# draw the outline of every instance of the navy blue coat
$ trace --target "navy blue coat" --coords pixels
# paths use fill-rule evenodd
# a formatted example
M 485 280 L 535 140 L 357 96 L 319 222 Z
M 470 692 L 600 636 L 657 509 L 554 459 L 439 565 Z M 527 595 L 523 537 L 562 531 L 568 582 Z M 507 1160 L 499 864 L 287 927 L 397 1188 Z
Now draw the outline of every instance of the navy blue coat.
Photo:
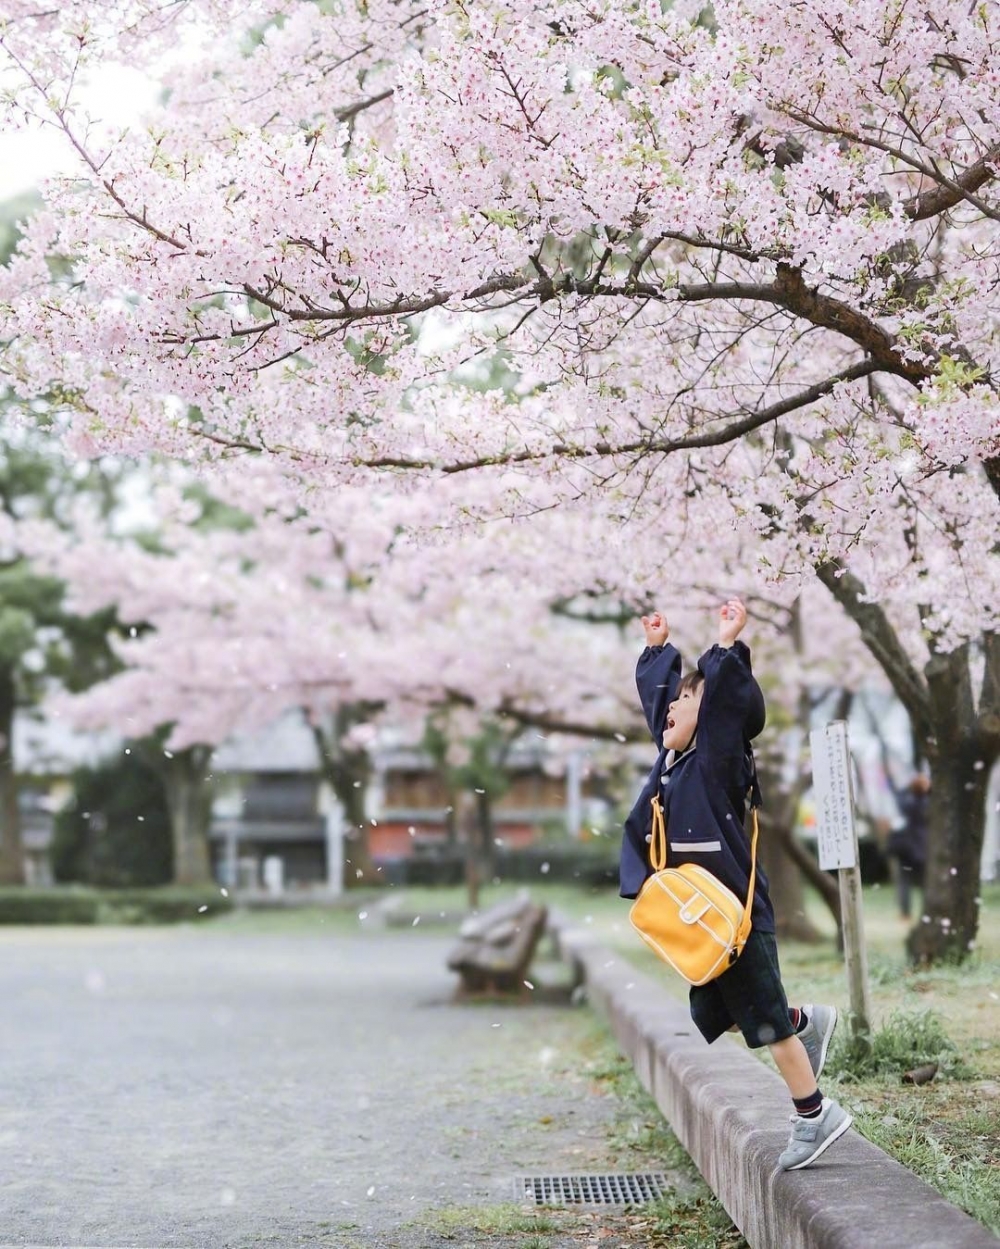
M 648 835 L 651 830 L 651 799 L 659 790 L 664 807 L 670 866 L 690 861 L 704 866 L 741 898 L 746 899 L 751 862 L 749 837 L 744 829 L 747 793 L 755 782 L 749 740 L 764 726 L 764 698 L 752 673 L 749 648 L 739 640 L 729 649 L 714 645 L 697 663 L 704 680 L 694 747 L 668 763 L 668 752 L 661 746 L 667 711 L 681 678 L 681 658 L 674 646 L 647 647 L 639 658 L 636 671 L 637 688 L 650 731 L 661 751 L 625 824 L 620 863 L 620 892 L 622 897 L 634 898 L 650 873 Z M 773 910 L 759 856 L 752 916 L 753 926 L 763 932 L 775 932 Z

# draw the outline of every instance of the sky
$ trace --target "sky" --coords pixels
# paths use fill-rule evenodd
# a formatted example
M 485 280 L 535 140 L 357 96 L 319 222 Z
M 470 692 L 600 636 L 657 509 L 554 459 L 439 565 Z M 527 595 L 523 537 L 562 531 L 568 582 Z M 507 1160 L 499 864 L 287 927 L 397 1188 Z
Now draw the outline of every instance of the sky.
M 0 202 L 38 186 L 42 178 L 74 170 L 76 159 L 65 138 L 55 128 L 34 126 L 24 131 L 0 133 Z M 123 66 L 104 66 L 96 81 L 84 84 L 79 95 L 94 119 L 120 127 L 134 125 L 140 120 L 143 111 L 154 102 L 158 85 L 136 70 Z

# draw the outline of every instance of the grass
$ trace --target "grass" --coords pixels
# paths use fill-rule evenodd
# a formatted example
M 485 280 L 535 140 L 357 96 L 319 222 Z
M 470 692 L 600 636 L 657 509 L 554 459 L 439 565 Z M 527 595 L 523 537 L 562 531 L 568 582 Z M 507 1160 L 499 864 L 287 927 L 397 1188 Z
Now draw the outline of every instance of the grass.
M 446 1239 L 471 1232 L 489 1236 L 529 1235 L 536 1240 L 561 1230 L 564 1222 L 549 1211 L 527 1211 L 521 1206 L 511 1202 L 485 1206 L 449 1206 L 430 1211 L 420 1221 L 422 1226 Z

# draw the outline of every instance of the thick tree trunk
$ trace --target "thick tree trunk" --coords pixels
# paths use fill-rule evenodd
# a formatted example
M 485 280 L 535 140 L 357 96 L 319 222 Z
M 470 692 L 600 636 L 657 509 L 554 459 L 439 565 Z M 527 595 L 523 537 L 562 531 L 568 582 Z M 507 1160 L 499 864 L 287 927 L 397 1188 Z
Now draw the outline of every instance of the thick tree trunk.
M 817 566 L 817 575 L 860 628 L 865 644 L 880 663 L 911 718 L 915 738 L 932 771 L 924 913 L 908 937 L 907 948 L 914 961 L 925 965 L 941 960 L 962 960 L 974 946 L 979 920 L 980 859 L 985 831 L 985 797 L 989 771 L 1000 754 L 1000 635 L 985 632 L 977 641 L 986 664 L 978 699 L 974 695 L 969 642 L 949 652 L 932 654 L 922 674 L 911 662 L 885 613 L 866 593 L 864 585 L 838 561 Z
M 0 669 L 0 884 L 25 884 L 25 867 L 13 749 L 13 726 L 16 698 L 14 671 L 7 666 Z
M 173 838 L 174 858 L 174 883 L 182 885 L 204 885 L 212 883 L 209 837 L 212 801 L 211 787 L 206 783 L 212 750 L 210 746 L 195 746 L 175 753 L 173 757 L 162 761 L 160 769 L 164 782 Z
M 962 961 L 974 947 L 979 923 L 980 866 L 986 819 L 986 796 L 990 771 L 1000 751 L 1000 740 L 993 717 L 973 705 L 967 645 L 945 655 L 933 657 L 927 668 L 933 735 L 927 738 L 925 748 L 931 776 L 928 849 L 923 910 L 906 943 L 913 961 L 923 964 L 944 960 Z

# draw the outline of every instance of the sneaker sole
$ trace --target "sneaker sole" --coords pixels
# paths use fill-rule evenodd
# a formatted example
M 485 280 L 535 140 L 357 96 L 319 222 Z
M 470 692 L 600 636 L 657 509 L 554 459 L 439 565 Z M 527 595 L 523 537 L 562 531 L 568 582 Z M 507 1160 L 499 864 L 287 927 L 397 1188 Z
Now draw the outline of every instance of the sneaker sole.
M 843 1123 L 805 1160 L 785 1169 L 791 1171 L 805 1168 L 821 1156 L 825 1150 L 843 1135 L 852 1125 L 853 1119 L 852 1115 L 847 1115 Z
M 835 1007 L 833 1010 L 833 1016 L 832 1021 L 823 1039 L 821 1047 L 819 1061 L 814 1076 L 818 1080 L 824 1068 L 830 1043 L 838 1022 L 839 1015 Z

